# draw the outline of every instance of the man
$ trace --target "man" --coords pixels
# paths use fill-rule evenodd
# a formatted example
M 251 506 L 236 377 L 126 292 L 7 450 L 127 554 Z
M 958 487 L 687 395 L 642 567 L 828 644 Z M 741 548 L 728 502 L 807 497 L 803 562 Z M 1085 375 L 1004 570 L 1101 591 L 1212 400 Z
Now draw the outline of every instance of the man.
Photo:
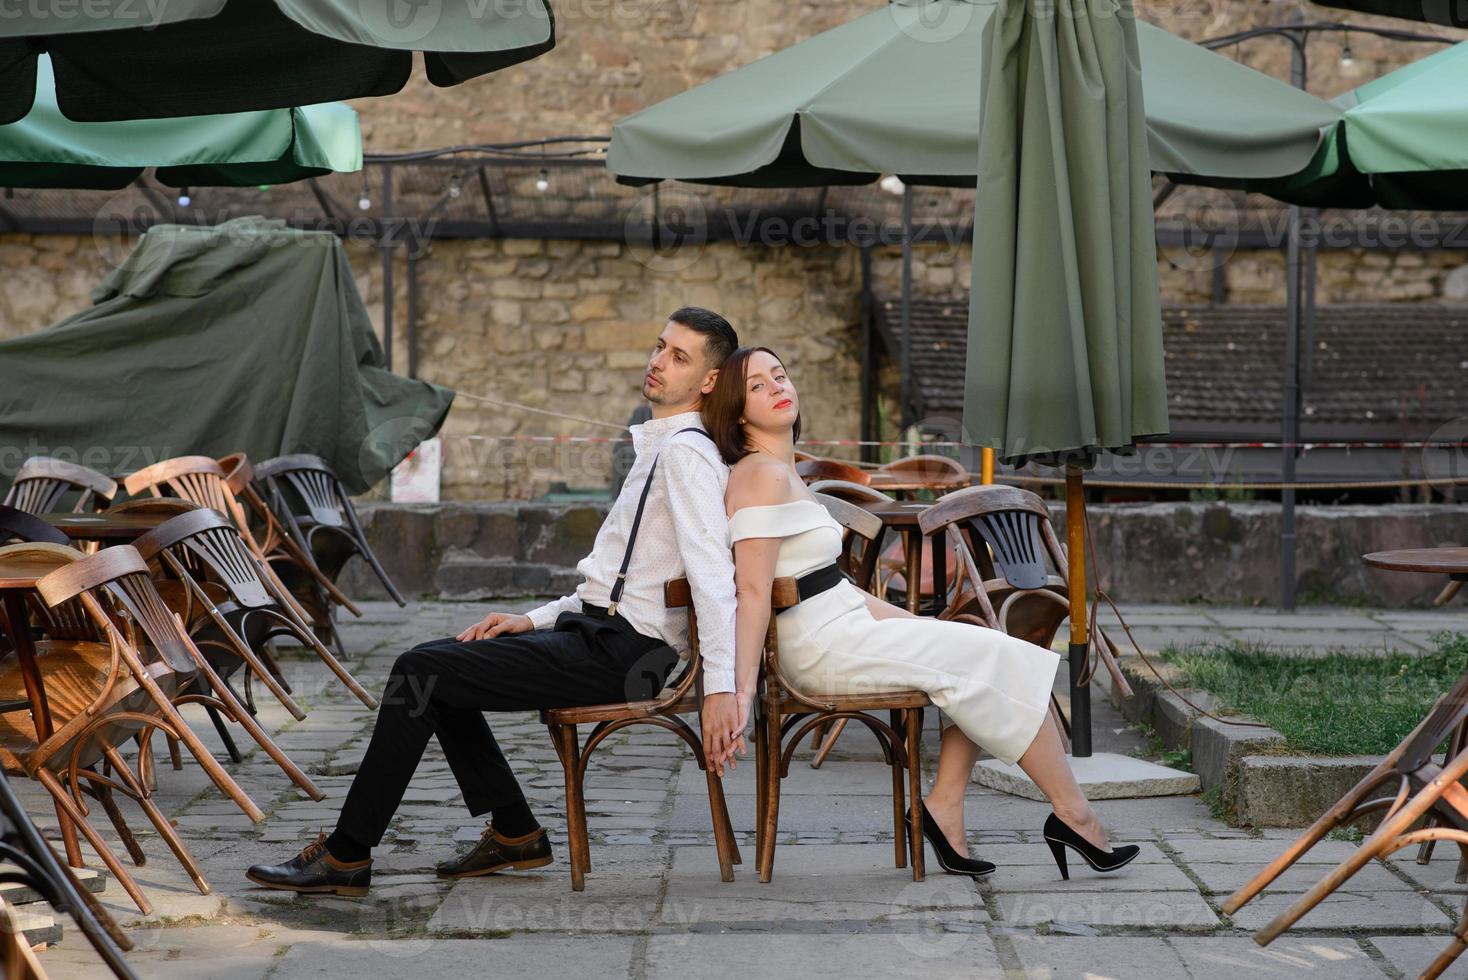
M 399 656 L 391 671 L 370 743 L 330 836 L 322 835 L 285 864 L 251 866 L 246 877 L 259 885 L 304 893 L 365 894 L 371 878 L 371 848 L 379 844 L 432 735 L 436 735 L 472 814 L 492 814 L 480 841 L 468 854 L 437 866 L 440 877 L 455 878 L 547 865 L 553 860 L 546 832 L 536 820 L 482 713 L 621 702 L 655 696 L 688 646 L 686 615 L 663 607 L 663 582 L 687 576 L 699 624 L 704 696 L 701 719 L 707 756 L 722 763 L 738 722 L 734 693 L 734 583 L 723 498 L 728 471 L 697 413 L 704 396 L 712 391 L 719 366 L 739 342 L 727 320 L 712 311 L 690 307 L 672 313 L 652 351 L 642 388 L 653 419 L 631 428 L 636 459 L 587 557 L 577 567 L 584 579 L 576 592 L 523 614 L 493 613 L 455 637 L 426 642 Z

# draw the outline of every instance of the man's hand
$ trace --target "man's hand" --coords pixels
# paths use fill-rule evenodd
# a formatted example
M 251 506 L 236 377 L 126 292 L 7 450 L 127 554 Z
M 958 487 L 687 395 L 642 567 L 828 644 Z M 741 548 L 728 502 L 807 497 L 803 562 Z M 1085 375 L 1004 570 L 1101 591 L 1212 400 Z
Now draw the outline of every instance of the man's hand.
M 484 619 L 457 635 L 457 639 L 462 642 L 491 638 L 501 635 L 528 632 L 536 627 L 527 615 L 495 612 L 488 615 Z
M 734 756 L 736 748 L 741 756 L 747 753 L 737 700 L 734 692 L 722 692 L 704 696 L 700 713 L 706 767 L 722 778 L 726 760 L 731 770 L 736 768 Z

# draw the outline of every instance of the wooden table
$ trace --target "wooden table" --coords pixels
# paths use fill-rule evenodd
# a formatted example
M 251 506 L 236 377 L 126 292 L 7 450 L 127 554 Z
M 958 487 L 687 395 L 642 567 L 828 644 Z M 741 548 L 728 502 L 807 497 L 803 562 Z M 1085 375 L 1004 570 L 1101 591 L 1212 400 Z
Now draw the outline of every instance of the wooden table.
M 118 514 L 78 514 L 66 512 L 43 514 L 43 519 L 52 526 L 64 532 L 72 539 L 115 543 L 132 541 L 177 515 L 166 513 L 126 512 Z
M 1364 556 L 1362 560 L 1368 565 L 1386 570 L 1445 574 L 1457 581 L 1468 581 L 1468 547 L 1443 547 L 1434 548 L 1406 549 L 1371 553 Z
M 920 474 L 876 471 L 870 474 L 869 486 L 886 493 L 899 493 L 930 490 L 936 493 L 943 493 L 973 485 L 972 476 L 945 478 L 924 477 Z
M 1404 549 L 1371 553 L 1363 556 L 1363 562 L 1369 566 L 1385 570 L 1449 575 L 1452 580 L 1461 582 L 1468 581 L 1468 547 L 1443 547 L 1435 548 Z M 1449 739 L 1444 765 L 1460 752 L 1468 736 L 1468 717 L 1454 729 Z M 1428 840 L 1419 845 L 1417 864 L 1428 864 L 1436 842 Z M 1456 880 L 1461 883 L 1468 879 L 1468 859 L 1460 859 Z M 1435 814 L 1428 818 L 1427 827 L 1441 826 L 1441 822 Z
M 884 535 L 874 545 L 880 553 L 886 530 L 890 529 L 903 536 L 906 562 L 907 609 L 915 615 L 919 612 L 921 596 L 921 569 L 922 533 L 918 522 L 920 514 L 931 505 L 923 502 L 903 501 L 879 502 L 855 501 L 859 506 L 883 520 Z M 935 589 L 943 578 L 945 554 L 942 540 L 936 535 L 932 542 Z

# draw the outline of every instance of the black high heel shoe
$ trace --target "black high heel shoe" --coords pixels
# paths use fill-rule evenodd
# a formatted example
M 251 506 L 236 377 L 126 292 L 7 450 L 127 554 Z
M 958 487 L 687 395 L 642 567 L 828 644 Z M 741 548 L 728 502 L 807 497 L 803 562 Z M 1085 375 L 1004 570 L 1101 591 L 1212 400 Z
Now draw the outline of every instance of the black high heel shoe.
M 1093 870 L 1104 873 L 1118 870 L 1133 860 L 1140 852 L 1139 845 L 1125 845 L 1104 851 L 1094 846 L 1052 812 L 1045 822 L 1043 833 L 1053 855 L 1063 879 L 1069 879 L 1065 849 L 1069 847 L 1077 852 Z
M 923 801 L 922 806 L 922 822 L 923 836 L 933 848 L 944 871 L 951 874 L 969 875 L 976 878 L 990 874 L 996 870 L 996 866 L 990 862 L 978 859 L 964 857 L 958 854 L 932 816 Z

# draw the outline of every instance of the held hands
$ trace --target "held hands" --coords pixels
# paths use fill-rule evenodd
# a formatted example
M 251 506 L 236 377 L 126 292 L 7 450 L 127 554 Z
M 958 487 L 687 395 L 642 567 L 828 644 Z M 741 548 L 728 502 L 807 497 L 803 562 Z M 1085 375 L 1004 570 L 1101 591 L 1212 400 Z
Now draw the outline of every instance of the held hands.
M 534 624 L 527 615 L 495 612 L 491 613 L 482 620 L 457 635 L 457 639 L 462 642 L 492 638 L 500 635 L 526 632 L 534 629 Z
M 735 754 L 747 755 L 744 729 L 748 716 L 749 696 L 726 692 L 704 695 L 700 714 L 706 767 L 722 778 L 726 761 L 730 770 L 736 769 Z

